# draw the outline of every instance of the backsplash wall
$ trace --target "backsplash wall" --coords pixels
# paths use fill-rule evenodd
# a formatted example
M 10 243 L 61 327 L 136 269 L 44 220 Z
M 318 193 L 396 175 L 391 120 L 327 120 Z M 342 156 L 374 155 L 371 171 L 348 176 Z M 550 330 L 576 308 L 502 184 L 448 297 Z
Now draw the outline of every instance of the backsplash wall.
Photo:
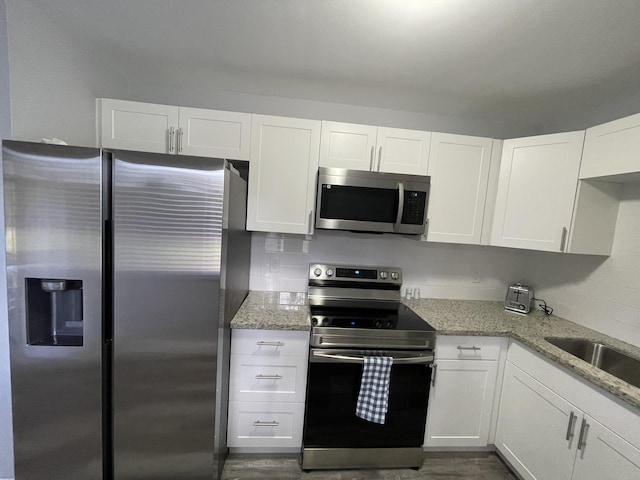
M 536 287 L 536 296 L 546 299 L 554 308 L 557 315 L 607 334 L 640 347 L 640 183 L 624 184 L 622 199 L 619 211 L 612 253 L 611 257 L 603 257 L 572 255 L 547 254 L 528 252 L 525 267 Z
M 545 299 L 557 315 L 640 347 L 640 183 L 631 183 L 624 186 L 612 255 L 607 257 L 560 254 L 494 247 L 431 243 L 390 235 L 360 234 L 317 230 L 313 236 L 253 233 L 250 288 L 256 290 L 306 292 L 309 263 L 319 262 L 345 264 L 385 265 L 402 267 L 404 274 L 403 295 L 406 287 L 420 289 L 421 297 L 491 300 L 503 301 L 508 284 L 518 281 L 533 285 L 536 297 Z
M 406 287 L 420 288 L 421 297 L 458 298 L 488 300 L 503 300 L 506 292 L 506 285 L 515 281 L 525 281 L 522 254 L 514 249 L 423 242 L 415 239 L 391 235 L 362 234 L 317 230 L 313 236 L 302 236 L 254 233 L 252 237 L 251 290 L 307 291 L 308 269 L 310 263 L 328 263 L 362 265 L 384 265 L 401 267 L 404 273 L 403 294 Z

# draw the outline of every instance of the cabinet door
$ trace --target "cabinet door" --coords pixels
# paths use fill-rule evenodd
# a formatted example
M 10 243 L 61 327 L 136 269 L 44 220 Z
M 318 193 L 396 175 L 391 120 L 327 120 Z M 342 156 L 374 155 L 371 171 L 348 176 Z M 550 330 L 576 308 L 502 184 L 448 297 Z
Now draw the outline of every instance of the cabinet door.
M 507 361 L 496 439 L 496 447 L 525 480 L 570 480 L 573 469 L 581 412 L 559 396 Z M 570 418 L 575 419 L 572 423 L 573 430 L 569 428 Z M 567 434 L 572 435 L 566 440 Z
M 487 445 L 491 419 L 498 366 L 498 361 L 450 360 L 438 360 L 434 387 L 431 389 L 425 438 L 425 445 L 435 447 L 483 447 Z
M 100 117 L 100 147 L 111 148 L 158 153 L 176 153 L 176 132 L 178 125 L 178 107 L 110 99 L 100 99 L 99 103 L 101 112 Z
M 378 151 L 374 153 L 375 170 L 382 172 L 421 175 L 427 175 L 429 158 L 429 152 L 431 137 L 431 132 L 418 131 L 393 128 L 379 127 L 377 134 L 377 145 Z
M 247 230 L 300 234 L 312 233 L 315 192 L 320 140 L 320 122 L 311 120 L 258 115 L 252 115 L 251 167 L 249 175 L 247 215 Z
M 491 245 L 557 252 L 565 250 L 571 221 L 580 165 L 584 132 L 581 131 L 508 140 L 504 141 L 493 225 Z
M 577 456 L 573 476 L 573 480 L 599 480 L 613 477 L 617 480 L 636 480 L 640 478 L 640 450 L 623 439 L 590 417 L 585 415 L 581 431 L 583 442 Z
M 323 121 L 320 148 L 319 166 L 324 167 L 330 167 L 360 170 L 373 170 L 377 130 L 375 126 Z
M 640 165 L 637 159 L 640 155 L 640 113 L 587 129 L 586 133 L 582 163 L 580 171 L 580 179 L 586 179 L 640 172 Z
M 431 188 L 429 197 L 427 241 L 474 244 L 480 244 L 482 230 L 493 139 L 438 133 L 432 133 L 429 161 L 429 174 L 431 178 Z
M 194 108 L 179 107 L 179 125 L 178 154 L 244 160 L 249 160 L 251 121 L 251 114 L 245 113 L 231 112 Z

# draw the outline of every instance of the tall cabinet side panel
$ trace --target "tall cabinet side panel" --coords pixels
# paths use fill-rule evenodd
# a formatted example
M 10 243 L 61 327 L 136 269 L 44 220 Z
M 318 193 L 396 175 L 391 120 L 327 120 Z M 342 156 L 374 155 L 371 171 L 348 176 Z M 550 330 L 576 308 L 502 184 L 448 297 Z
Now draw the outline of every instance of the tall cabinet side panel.
M 114 357 L 113 366 L 114 424 L 114 476 L 120 480 L 145 478 L 164 479 L 190 479 L 211 478 L 214 466 L 214 433 L 218 336 L 217 314 L 219 307 L 221 248 L 224 183 L 224 161 L 191 157 L 180 157 L 128 152 L 115 152 L 114 197 Z
M 33 480 L 57 478 L 102 478 L 102 473 L 102 314 L 102 277 L 101 156 L 96 149 L 5 141 L 3 145 L 9 332 L 16 478 Z

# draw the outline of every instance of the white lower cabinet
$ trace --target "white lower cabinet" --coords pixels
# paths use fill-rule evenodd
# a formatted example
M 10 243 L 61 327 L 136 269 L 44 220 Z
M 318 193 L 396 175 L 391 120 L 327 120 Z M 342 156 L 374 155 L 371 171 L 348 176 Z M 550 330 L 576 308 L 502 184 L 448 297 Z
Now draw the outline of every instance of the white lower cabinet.
M 435 370 L 432 381 L 425 434 L 425 447 L 485 447 L 489 444 L 494 410 L 494 400 L 499 369 L 501 346 L 507 340 L 498 338 L 482 337 L 446 337 L 438 337 L 436 344 Z
M 231 348 L 229 420 L 228 426 L 227 447 L 249 448 L 253 451 L 272 451 L 279 448 L 301 448 L 306 388 L 309 331 L 247 330 L 232 330 Z
M 637 480 L 640 476 L 640 413 L 626 407 L 517 344 L 512 344 L 506 367 L 496 440 L 496 448 L 525 480 L 594 480 L 598 479 Z

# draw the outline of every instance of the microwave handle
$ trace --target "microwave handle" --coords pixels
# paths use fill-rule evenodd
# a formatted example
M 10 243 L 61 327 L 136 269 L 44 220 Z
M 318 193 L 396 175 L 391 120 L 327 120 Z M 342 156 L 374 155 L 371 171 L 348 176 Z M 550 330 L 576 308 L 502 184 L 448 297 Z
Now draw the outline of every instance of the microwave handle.
M 394 232 L 399 230 L 403 214 L 404 204 L 404 183 L 398 183 L 396 187 L 398 191 L 398 210 L 396 220 L 394 226 Z

